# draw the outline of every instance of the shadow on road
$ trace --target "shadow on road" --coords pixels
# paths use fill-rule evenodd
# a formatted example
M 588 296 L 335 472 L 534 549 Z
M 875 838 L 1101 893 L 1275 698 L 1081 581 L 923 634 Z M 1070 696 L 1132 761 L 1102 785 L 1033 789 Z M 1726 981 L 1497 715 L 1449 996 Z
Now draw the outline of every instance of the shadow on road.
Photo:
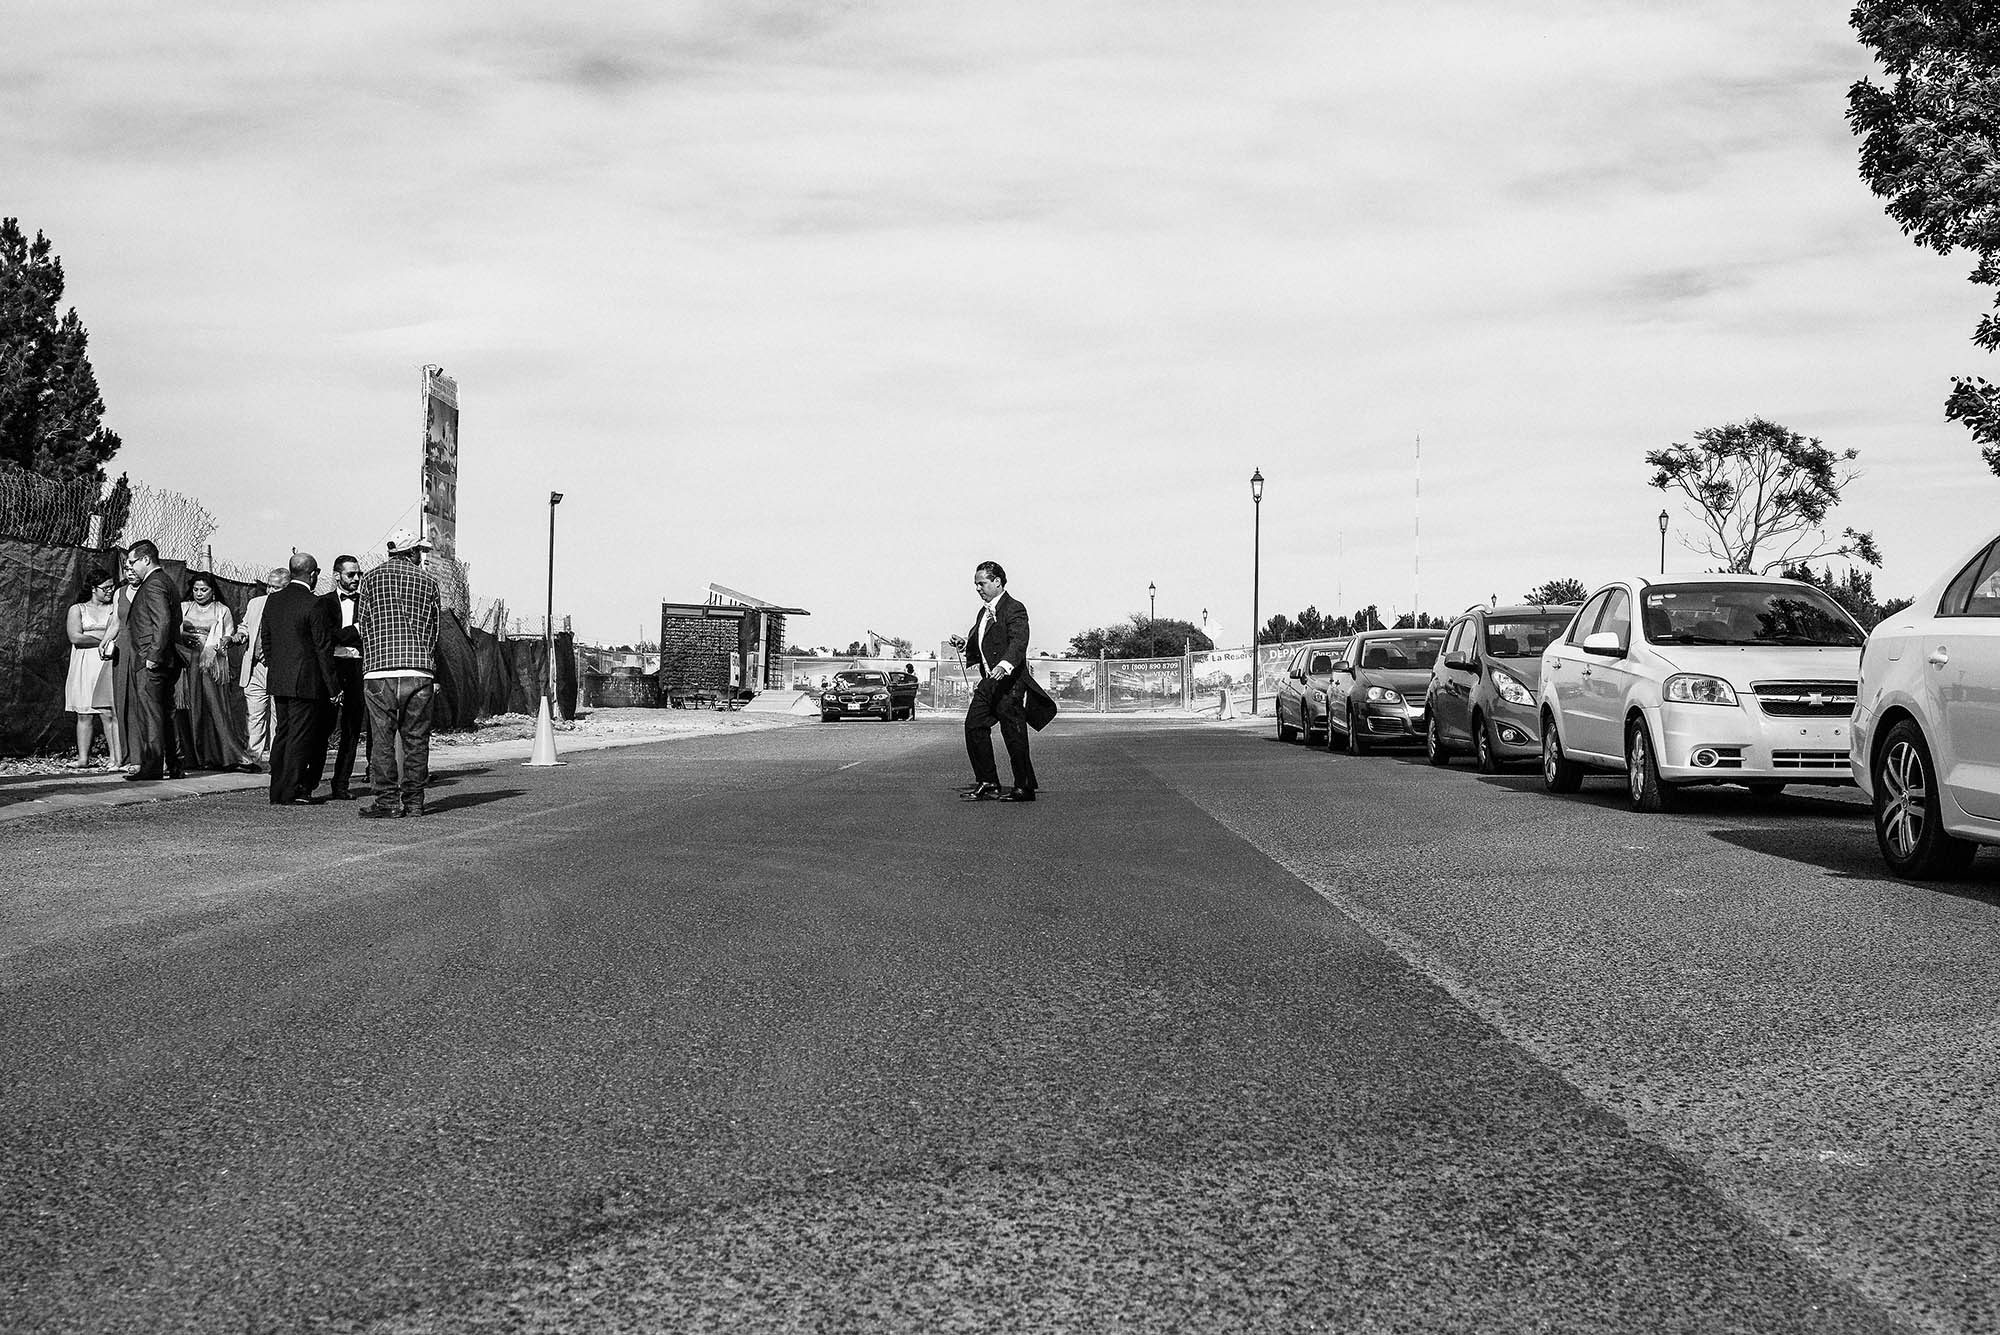
M 1780 826 L 1721 828 L 1709 831 L 1712 838 L 1738 847 L 1819 868 L 1838 879 L 1897 885 L 1906 884 L 1891 874 L 1882 861 L 1871 822 L 1863 810 L 1860 820 L 1836 827 L 1821 823 Z M 2000 908 L 2000 855 L 1986 853 L 1977 858 L 1966 877 L 1957 882 L 1908 883 Z
M 528 790 L 518 789 L 501 789 L 474 793 L 469 793 L 452 796 L 436 801 L 426 801 L 425 812 L 427 816 L 452 811 L 469 809 L 525 795 Z

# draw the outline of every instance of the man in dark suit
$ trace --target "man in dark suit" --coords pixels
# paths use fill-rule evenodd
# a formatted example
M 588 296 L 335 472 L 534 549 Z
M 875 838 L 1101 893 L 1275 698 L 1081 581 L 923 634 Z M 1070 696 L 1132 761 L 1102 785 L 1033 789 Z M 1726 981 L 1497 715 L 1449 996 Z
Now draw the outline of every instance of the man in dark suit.
M 974 692 L 965 720 L 966 743 L 975 783 L 961 794 L 966 801 L 1034 802 L 1038 785 L 1029 752 L 1028 732 L 1032 717 L 1044 724 L 1053 714 L 1053 703 L 1026 668 L 1030 627 L 1026 607 L 1006 592 L 1006 574 L 998 563 L 987 561 L 975 568 L 974 585 L 984 603 L 966 640 L 965 664 L 979 667 L 982 678 Z M 1004 793 L 999 786 L 991 736 L 995 722 L 1000 728 L 1012 771 L 1013 787 Z
M 362 573 L 358 559 L 348 554 L 337 557 L 334 569 L 334 588 L 322 598 L 334 630 L 333 657 L 339 701 L 334 731 L 337 735 L 331 797 L 337 801 L 353 800 L 350 783 L 366 713 L 363 689 L 363 644 L 357 621 L 357 593 Z
M 260 630 L 266 667 L 267 690 L 275 703 L 275 730 L 271 758 L 270 803 L 318 806 L 325 799 L 311 797 L 324 770 L 326 742 L 338 681 L 334 664 L 334 619 L 314 591 L 320 574 L 315 557 L 303 552 L 294 554 L 289 563 L 290 582 L 267 598 Z
M 173 720 L 174 685 L 180 668 L 178 641 L 181 631 L 180 600 L 160 562 L 155 542 L 140 539 L 127 550 L 126 565 L 138 581 L 133 591 L 127 616 L 122 620 L 117 651 L 129 663 L 128 703 L 132 733 L 127 747 L 138 767 L 125 778 L 135 780 L 185 777 Z

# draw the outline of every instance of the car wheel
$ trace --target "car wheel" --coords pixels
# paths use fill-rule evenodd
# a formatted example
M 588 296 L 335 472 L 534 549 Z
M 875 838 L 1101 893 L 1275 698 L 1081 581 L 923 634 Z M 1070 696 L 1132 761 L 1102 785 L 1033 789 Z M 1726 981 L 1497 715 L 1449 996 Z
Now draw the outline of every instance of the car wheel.
M 1551 793 L 1568 794 L 1580 790 L 1583 768 L 1567 759 L 1552 717 L 1545 715 L 1543 721 L 1542 750 L 1542 774 L 1545 789 Z
M 1919 727 L 1905 719 L 1889 729 L 1873 766 L 1874 820 L 1882 856 L 1893 874 L 1912 879 L 1941 879 L 1964 873 L 1976 853 L 1976 845 L 1949 835 L 1941 824 L 1936 788 L 1936 769 Z
M 1333 706 L 1329 703 L 1328 712 L 1324 721 L 1324 734 L 1322 740 L 1326 750 L 1330 752 L 1336 752 L 1343 749 L 1343 743 L 1337 740 L 1333 722 L 1334 715 Z
M 1502 768 L 1492 737 L 1491 726 L 1483 717 L 1475 716 L 1473 722 L 1473 731 L 1478 772 L 1490 775 L 1500 773 Z
M 1348 754 L 1356 756 L 1363 756 L 1369 753 L 1369 743 L 1356 711 L 1351 706 L 1347 712 L 1347 732 L 1346 743 Z
M 1634 809 L 1644 812 L 1660 812 L 1672 810 L 1677 804 L 1678 792 L 1674 787 L 1662 782 L 1648 728 L 1642 719 L 1635 719 L 1628 725 L 1626 744 L 1628 788 Z
M 821 716 L 822 722 L 836 722 L 840 720 L 841 716 L 838 712 L 822 712 Z
M 1425 737 L 1425 745 L 1426 757 L 1431 765 L 1439 767 L 1449 766 L 1451 759 L 1451 754 L 1443 739 L 1437 711 L 1433 708 L 1430 712 Z
M 1299 735 L 1299 730 L 1290 726 L 1285 722 L 1281 706 L 1275 713 L 1278 741 L 1282 743 L 1289 743 L 1295 741 Z

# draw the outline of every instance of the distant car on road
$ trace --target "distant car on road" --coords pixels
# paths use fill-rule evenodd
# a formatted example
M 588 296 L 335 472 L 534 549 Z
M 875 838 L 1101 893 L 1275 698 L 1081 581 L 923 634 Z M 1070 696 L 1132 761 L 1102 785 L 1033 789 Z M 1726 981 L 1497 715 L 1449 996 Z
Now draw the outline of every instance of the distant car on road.
M 1966 870 L 1980 844 L 2000 845 L 2000 537 L 1995 537 L 1953 567 L 1911 605 L 1877 625 L 1863 650 L 1857 707 L 1852 722 L 1851 775 L 1872 803 L 1878 842 L 1886 864 L 1899 876 L 1922 879 L 1953 876 Z
M 914 677 L 901 672 L 889 673 L 873 670 L 843 670 L 834 674 L 831 682 L 820 696 L 821 721 L 837 721 L 850 715 L 881 718 L 885 721 L 913 716 L 919 686 Z
M 1643 811 L 1671 810 L 1686 784 L 1734 783 L 1768 796 L 1792 783 L 1847 784 L 1849 777 L 1849 733 L 1864 633 L 1852 617 L 1822 590 L 1801 582 L 1757 575 L 1703 574 L 1634 578 L 1605 585 L 1584 603 L 1568 630 L 1544 651 L 1539 696 L 1543 782 L 1549 792 L 1575 792 L 1587 768 L 1624 771 L 1633 807 Z
M 1449 626 L 1427 688 L 1426 753 L 1433 765 L 1447 765 L 1453 755 L 1471 751 L 1482 773 L 1497 773 L 1505 763 L 1531 761 L 1540 755 L 1537 698 L 1542 654 L 1550 641 L 1560 636 L 1576 613 L 1577 605 L 1473 607 Z
M 1283 741 L 1303 740 L 1309 744 L 1317 733 L 1323 737 L 1327 718 L 1326 685 L 1348 640 L 1343 637 L 1315 641 L 1299 646 L 1288 663 L 1285 679 L 1279 683 L 1275 708 L 1278 740 Z
M 1396 630 L 1367 632 L 1352 636 L 1327 684 L 1328 727 L 1326 744 L 1329 750 L 1336 749 L 1336 734 L 1350 754 L 1361 755 L 1377 744 L 1421 742 L 1425 734 L 1425 701 L 1430 672 L 1445 637 L 1441 630 Z

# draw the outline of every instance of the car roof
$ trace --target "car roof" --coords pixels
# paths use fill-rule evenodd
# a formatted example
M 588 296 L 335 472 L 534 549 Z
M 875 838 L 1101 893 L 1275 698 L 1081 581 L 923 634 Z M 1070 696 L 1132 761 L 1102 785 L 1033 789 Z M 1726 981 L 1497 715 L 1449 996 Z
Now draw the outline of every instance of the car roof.
M 1668 572 L 1633 576 L 1624 581 L 1641 588 L 1677 584 L 1707 584 L 1782 585 L 1797 587 L 1816 587 L 1800 581 L 1772 575 L 1720 572 Z
M 1447 628 L 1443 627 L 1407 628 L 1395 630 L 1381 630 L 1361 632 L 1352 638 L 1366 640 L 1389 638 L 1400 638 L 1416 635 L 1443 635 Z
M 1580 604 L 1522 604 L 1506 606 L 1488 606 L 1469 609 L 1465 615 L 1481 614 L 1489 618 L 1523 617 L 1542 615 L 1572 615 L 1579 609 Z

